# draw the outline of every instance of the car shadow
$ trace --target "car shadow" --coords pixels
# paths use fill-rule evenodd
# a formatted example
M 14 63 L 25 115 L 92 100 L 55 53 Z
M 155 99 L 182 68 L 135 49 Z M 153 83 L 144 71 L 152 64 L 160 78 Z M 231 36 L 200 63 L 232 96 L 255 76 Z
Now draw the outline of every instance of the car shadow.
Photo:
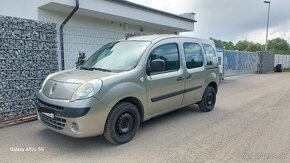
M 189 116 L 191 117 L 199 114 L 202 113 L 199 109 L 197 105 L 192 105 L 188 106 L 175 110 L 153 118 L 141 124 L 140 128 L 139 133 L 140 131 L 140 130 L 150 128 L 150 126 L 161 126 L 165 123 L 171 122 L 177 120 L 181 120 Z M 183 117 L 182 119 L 179 117 Z

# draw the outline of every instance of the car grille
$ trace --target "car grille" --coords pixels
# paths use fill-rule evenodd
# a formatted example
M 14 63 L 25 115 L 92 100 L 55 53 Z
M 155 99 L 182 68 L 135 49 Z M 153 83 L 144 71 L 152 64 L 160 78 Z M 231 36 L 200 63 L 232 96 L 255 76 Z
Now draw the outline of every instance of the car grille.
M 36 99 L 38 100 L 36 101 L 39 107 L 40 105 L 41 107 L 51 109 L 57 111 L 62 111 L 63 109 L 63 107 L 50 104 L 47 103 L 40 100 L 40 99 Z
M 67 120 L 58 117 L 52 118 L 47 116 L 40 112 L 39 113 L 39 117 L 42 122 L 43 122 L 48 126 L 55 129 L 61 130 L 65 127 L 66 121 Z

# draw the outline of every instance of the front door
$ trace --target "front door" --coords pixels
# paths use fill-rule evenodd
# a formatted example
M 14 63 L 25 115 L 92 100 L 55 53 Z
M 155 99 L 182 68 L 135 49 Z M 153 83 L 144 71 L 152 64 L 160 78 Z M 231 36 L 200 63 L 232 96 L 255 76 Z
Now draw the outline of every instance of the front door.
M 160 114 L 178 108 L 182 104 L 182 100 L 184 92 L 185 80 L 184 71 L 182 67 L 181 68 L 182 63 L 180 57 L 180 53 L 179 48 L 177 43 L 170 39 L 168 39 L 160 42 L 155 45 L 149 55 L 147 63 L 147 67 L 150 67 L 151 60 L 158 59 L 164 60 L 165 66 L 163 70 L 158 72 L 148 73 L 147 71 L 146 84 L 147 93 L 148 109 L 149 115 L 152 116 Z

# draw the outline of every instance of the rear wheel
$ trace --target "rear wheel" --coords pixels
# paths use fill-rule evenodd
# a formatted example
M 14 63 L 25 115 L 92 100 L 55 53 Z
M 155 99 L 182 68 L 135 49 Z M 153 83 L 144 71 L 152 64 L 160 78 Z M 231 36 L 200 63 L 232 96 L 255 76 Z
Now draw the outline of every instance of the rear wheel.
M 200 111 L 204 112 L 208 112 L 212 110 L 214 108 L 216 100 L 216 91 L 213 87 L 209 86 L 208 85 L 203 95 L 202 100 L 202 101 L 198 103 Z
M 134 105 L 130 103 L 126 102 L 122 102 L 113 107 L 113 108 L 108 117 L 105 126 L 104 135 L 107 140 L 115 144 L 121 144 L 129 142 L 135 135 L 140 125 L 140 115 L 137 107 Z

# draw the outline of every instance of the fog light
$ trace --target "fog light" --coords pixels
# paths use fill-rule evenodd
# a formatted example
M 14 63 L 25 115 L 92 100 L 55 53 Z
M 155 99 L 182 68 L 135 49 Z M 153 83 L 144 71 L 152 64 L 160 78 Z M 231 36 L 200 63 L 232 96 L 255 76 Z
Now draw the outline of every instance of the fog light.
M 79 128 L 79 126 L 76 122 L 72 122 L 71 125 L 71 130 L 74 132 L 78 132 Z

